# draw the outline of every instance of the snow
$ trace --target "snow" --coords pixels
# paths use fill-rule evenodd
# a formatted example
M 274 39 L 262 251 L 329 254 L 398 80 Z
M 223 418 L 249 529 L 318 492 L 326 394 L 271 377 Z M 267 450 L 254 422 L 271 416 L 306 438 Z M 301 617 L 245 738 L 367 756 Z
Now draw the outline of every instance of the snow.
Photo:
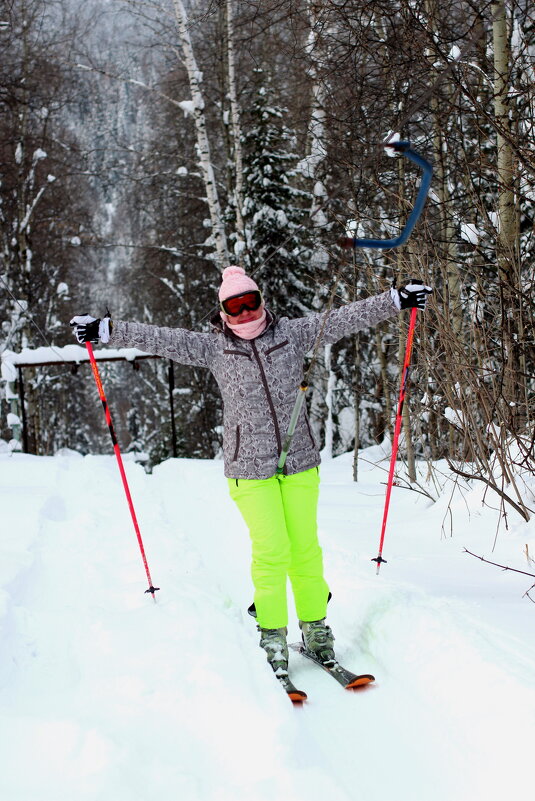
M 37 364 L 59 362 L 69 362 L 80 363 L 89 361 L 87 348 L 77 345 L 68 345 L 60 347 L 55 346 L 31 348 L 24 348 L 18 353 L 6 349 L 1 353 L 2 365 L 2 379 L 11 381 L 15 379 L 11 376 L 16 375 L 15 365 Z M 95 359 L 124 359 L 131 361 L 138 357 L 146 355 L 143 351 L 133 348 L 122 348 L 118 349 L 106 348 L 104 349 L 94 349 Z
M 153 797 L 165 801 L 324 801 L 463 801 L 529 798 L 533 781 L 532 758 L 535 704 L 534 605 L 523 595 L 534 579 L 488 566 L 464 553 L 463 547 L 498 562 L 531 572 L 525 553 L 535 554 L 535 526 L 509 514 L 509 531 L 501 530 L 492 554 L 499 504 L 476 482 L 454 496 L 445 464 L 437 465 L 443 488 L 435 503 L 420 493 L 394 486 L 380 576 L 370 560 L 376 555 L 388 465 L 380 446 L 361 452 L 358 483 L 352 483 L 350 454 L 323 463 L 318 525 L 333 597 L 328 613 L 341 663 L 353 670 L 375 673 L 376 684 L 349 694 L 312 664 L 292 652 L 289 670 L 296 685 L 310 694 L 305 707 L 294 709 L 271 674 L 247 608 L 252 599 L 247 531 L 228 495 L 220 461 L 169 459 L 148 475 L 130 459 L 125 464 L 153 579 L 160 589 L 156 604 L 146 593 L 145 575 L 113 456 L 86 456 L 64 449 L 53 458 L 0 452 L 1 537 L 0 542 L 0 783 L 3 797 L 16 801 L 144 801 Z M 298 640 L 298 627 L 292 616 L 289 639 Z
M 452 408 L 450 407 L 446 407 L 443 414 L 445 418 L 453 425 L 461 430 L 467 430 L 466 427 L 467 425 L 469 430 L 469 421 L 461 410 Z
M 353 219 L 351 219 L 346 222 L 345 231 L 347 237 L 355 237 L 355 233 L 357 229 L 357 225 L 358 225 L 357 221 Z
M 324 146 L 319 139 L 315 138 L 313 142 L 312 147 L 312 152 L 307 156 L 300 160 L 296 166 L 296 172 L 300 173 L 305 178 L 314 179 L 317 167 L 324 160 L 326 153 Z
M 488 212 L 488 216 L 490 221 L 494 227 L 499 233 L 500 229 L 500 217 L 498 213 L 496 212 Z
M 385 137 L 384 142 L 393 143 L 401 141 L 401 137 L 399 132 L 389 131 Z M 391 147 L 386 146 L 384 149 L 385 153 L 389 157 L 396 157 L 399 155 L 397 151 Z
M 461 238 L 465 241 L 476 246 L 481 238 L 481 234 L 477 226 L 471 223 L 461 223 Z
M 190 100 L 185 101 L 180 101 L 177 105 L 181 108 L 184 113 L 185 117 L 195 114 L 195 109 L 196 107 L 194 102 Z
M 323 198 L 327 197 L 327 193 L 326 189 L 324 185 L 321 181 L 316 181 L 314 186 L 313 193 L 316 198 Z
M 9 359 L 9 355 L 14 352 L 8 351 L 2 351 L 1 372 L 0 374 L 3 381 L 10 382 L 15 382 L 17 379 L 17 371 L 13 363 Z M 4 358 L 4 354 L 8 354 L 7 358 Z

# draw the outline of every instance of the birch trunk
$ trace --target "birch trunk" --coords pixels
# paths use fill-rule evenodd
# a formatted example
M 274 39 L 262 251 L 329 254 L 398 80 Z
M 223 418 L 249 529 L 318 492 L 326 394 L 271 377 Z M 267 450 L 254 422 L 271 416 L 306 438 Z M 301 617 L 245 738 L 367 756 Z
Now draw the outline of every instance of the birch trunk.
M 457 336 L 462 336 L 463 319 L 462 314 L 461 289 L 461 279 L 458 267 L 458 258 L 456 242 L 457 235 L 454 224 L 448 179 L 445 167 L 445 158 L 447 158 L 447 150 L 441 130 L 441 123 L 439 115 L 440 100 L 436 95 L 431 101 L 434 128 L 433 133 L 433 153 L 434 175 L 433 187 L 437 197 L 440 226 L 439 242 L 441 262 L 445 273 L 445 283 L 447 287 L 447 302 L 444 307 L 448 318 L 448 327 Z
M 326 90 L 324 83 L 320 80 L 319 41 L 318 30 L 320 26 L 321 16 L 324 11 L 322 4 L 311 0 L 307 1 L 307 10 L 310 27 L 307 44 L 307 50 L 309 57 L 309 74 L 311 78 L 311 109 L 308 129 L 307 154 L 297 167 L 305 179 L 309 179 L 313 185 L 313 198 L 310 210 L 310 217 L 313 229 L 320 230 L 326 223 L 323 207 L 326 197 L 326 190 L 319 176 L 319 167 L 326 157 L 325 138 L 325 112 Z M 331 388 L 335 380 L 331 370 L 331 353 L 330 346 L 326 345 L 324 353 L 325 374 L 321 378 L 326 391 L 327 418 L 325 422 L 325 447 L 332 457 L 333 428 Z M 327 275 L 329 255 L 320 240 L 319 236 L 314 236 L 314 251 L 313 263 L 318 272 Z
M 312 225 L 316 228 L 322 227 L 326 221 L 322 210 L 326 196 L 326 190 L 322 183 L 318 180 L 319 166 L 325 160 L 327 153 L 325 145 L 326 132 L 325 119 L 325 106 L 327 95 L 325 84 L 320 78 L 319 39 L 317 30 L 320 26 L 322 11 L 322 4 L 309 0 L 307 5 L 310 28 L 307 45 L 307 50 L 310 58 L 309 73 L 312 81 L 311 92 L 311 106 L 310 119 L 308 127 L 308 137 L 307 154 L 300 164 L 299 168 L 304 177 L 314 181 L 314 195 L 311 208 L 311 215 Z M 327 267 L 328 261 L 328 253 L 321 247 L 322 266 Z
M 227 54 L 228 80 L 230 110 L 230 122 L 235 176 L 234 193 L 234 199 L 236 219 L 236 232 L 238 240 L 238 254 L 242 251 L 245 244 L 245 231 L 242 213 L 243 203 L 243 163 L 241 141 L 242 137 L 240 108 L 238 102 L 235 60 L 233 13 L 233 0 L 226 1 Z
M 515 175 L 513 152 L 510 142 L 512 131 L 512 110 L 509 95 L 511 58 L 507 17 L 504 0 L 494 0 L 491 7 L 493 16 L 494 82 L 494 109 L 497 131 L 498 208 L 497 261 L 501 288 L 502 316 L 502 333 L 504 345 L 504 378 L 503 395 L 509 409 L 513 409 L 524 400 L 525 395 L 521 373 L 518 329 L 519 303 L 519 276 L 518 217 L 514 193 Z
M 174 11 L 179 33 L 184 62 L 188 75 L 196 130 L 197 146 L 201 171 L 203 177 L 217 257 L 218 266 L 222 269 L 229 264 L 228 248 L 211 156 L 206 123 L 204 99 L 202 89 L 202 74 L 197 65 L 189 31 L 188 16 L 182 0 L 173 0 Z
M 457 335 L 461 335 L 463 325 L 461 295 L 461 278 L 458 266 L 458 256 L 456 243 L 457 235 L 453 217 L 448 175 L 446 168 L 448 158 L 447 143 L 442 133 L 443 123 L 440 113 L 444 105 L 445 95 L 450 94 L 450 84 L 444 80 L 430 99 L 433 124 L 433 162 L 434 168 L 433 187 L 436 194 L 440 224 L 438 242 L 439 252 L 447 294 L 444 313 L 448 316 L 448 326 Z M 436 0 L 428 0 L 426 7 L 430 28 L 438 39 L 439 24 L 437 18 L 441 12 Z M 435 53 L 432 48 L 425 51 L 431 67 L 435 58 Z

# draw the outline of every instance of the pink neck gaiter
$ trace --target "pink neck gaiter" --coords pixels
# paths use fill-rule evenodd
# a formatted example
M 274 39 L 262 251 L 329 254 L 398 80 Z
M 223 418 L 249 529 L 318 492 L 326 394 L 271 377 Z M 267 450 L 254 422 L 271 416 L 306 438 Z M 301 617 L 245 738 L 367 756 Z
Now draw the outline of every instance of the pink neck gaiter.
M 266 317 L 266 309 L 264 308 L 261 317 L 254 321 L 238 324 L 233 324 L 229 321 L 229 317 L 222 312 L 220 312 L 223 322 L 229 327 L 232 332 L 241 338 L 248 340 L 254 339 L 262 333 L 266 327 L 267 322 Z

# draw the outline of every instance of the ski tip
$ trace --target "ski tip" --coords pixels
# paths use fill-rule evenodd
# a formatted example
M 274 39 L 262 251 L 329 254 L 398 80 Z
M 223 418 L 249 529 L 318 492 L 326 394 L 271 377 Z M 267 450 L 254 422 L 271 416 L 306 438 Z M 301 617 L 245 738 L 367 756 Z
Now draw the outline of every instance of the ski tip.
M 307 694 L 302 691 L 295 690 L 288 692 L 288 696 L 293 704 L 300 704 L 307 700 Z
M 375 681 L 375 677 L 370 674 L 364 674 L 358 676 L 347 685 L 346 685 L 345 689 L 350 690 L 356 689 L 363 686 Z

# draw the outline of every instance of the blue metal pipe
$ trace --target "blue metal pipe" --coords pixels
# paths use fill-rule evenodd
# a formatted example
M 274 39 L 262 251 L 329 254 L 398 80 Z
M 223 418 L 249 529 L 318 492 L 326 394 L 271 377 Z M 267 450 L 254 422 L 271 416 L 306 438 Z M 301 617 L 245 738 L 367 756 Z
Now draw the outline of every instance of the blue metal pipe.
M 391 239 L 361 239 L 355 238 L 345 241 L 352 241 L 353 248 L 374 248 L 385 249 L 397 247 L 405 243 L 410 236 L 414 227 L 422 212 L 432 179 L 433 167 L 427 160 L 411 149 L 409 141 L 399 141 L 386 145 L 398 151 L 421 168 L 423 172 L 419 190 L 412 210 L 407 220 L 404 228 L 398 237 Z

